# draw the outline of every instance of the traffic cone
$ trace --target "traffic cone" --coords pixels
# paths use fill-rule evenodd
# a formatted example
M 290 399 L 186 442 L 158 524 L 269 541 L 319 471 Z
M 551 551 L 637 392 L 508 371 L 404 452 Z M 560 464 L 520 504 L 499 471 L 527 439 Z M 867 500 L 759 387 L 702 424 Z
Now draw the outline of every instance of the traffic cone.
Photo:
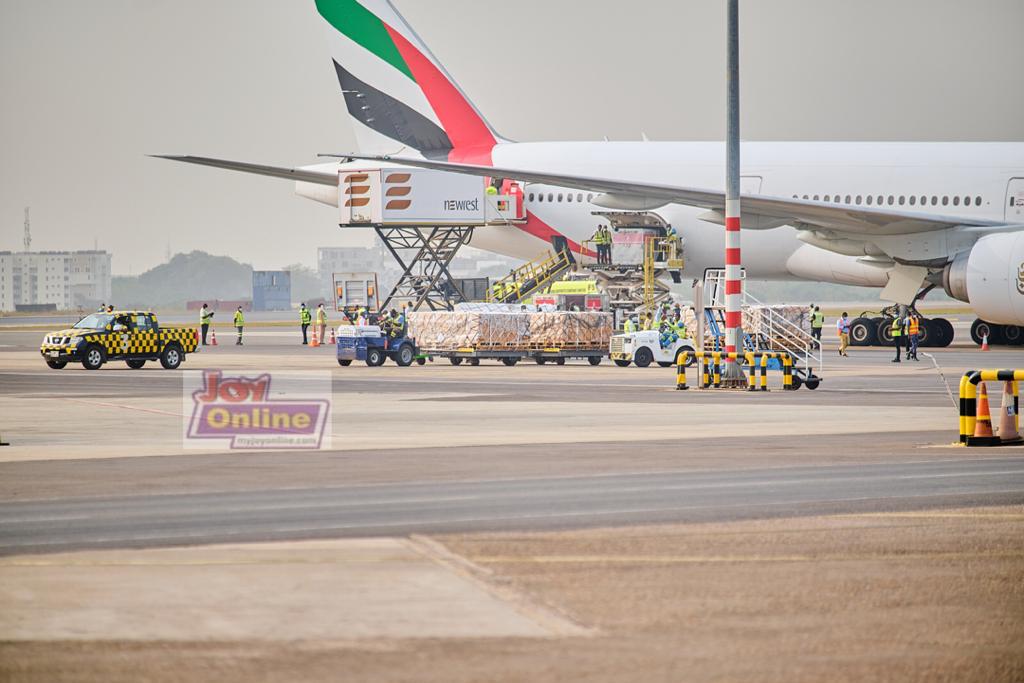
M 214 346 L 218 346 L 218 344 L 215 330 L 211 328 L 211 345 Z
M 330 345 L 334 346 L 337 342 L 336 341 L 336 337 L 335 328 L 332 327 L 331 330 Z
M 993 433 L 991 419 L 988 397 L 986 384 L 981 382 L 978 388 L 976 402 L 976 415 L 975 432 L 968 445 L 981 446 L 993 445 L 998 442 Z
M 983 336 L 981 347 L 981 351 L 988 351 L 989 349 L 988 336 L 987 334 Z
M 312 336 L 310 344 L 311 347 L 318 347 L 320 344 L 317 333 L 317 328 L 313 326 L 312 332 Z
M 1017 428 L 1016 414 L 1014 404 L 1014 397 L 1010 381 L 1004 382 L 1004 388 L 1000 413 L 1000 420 L 998 434 L 1000 440 L 1005 443 L 1008 442 L 1019 441 L 1021 438 Z

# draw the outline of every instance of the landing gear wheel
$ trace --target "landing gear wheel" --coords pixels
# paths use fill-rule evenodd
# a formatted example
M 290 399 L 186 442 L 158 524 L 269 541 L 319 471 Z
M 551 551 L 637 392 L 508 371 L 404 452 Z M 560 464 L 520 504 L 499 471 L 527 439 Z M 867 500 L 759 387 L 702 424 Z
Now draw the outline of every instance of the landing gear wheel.
M 515 366 L 518 363 L 519 359 L 515 357 L 508 357 L 506 358 L 502 358 L 501 361 L 503 364 L 509 367 Z
M 930 321 L 924 320 L 919 320 L 918 337 L 918 345 L 922 347 L 928 347 L 933 346 L 935 336 L 934 331 L 934 327 L 930 325 Z
M 850 333 L 850 342 L 852 346 L 872 346 L 878 344 L 878 326 L 872 319 L 860 317 L 855 319 L 851 324 Z
M 126 364 L 129 368 L 134 369 L 141 369 L 145 365 L 146 361 L 145 359 L 130 359 L 126 360 Z
M 401 367 L 406 367 L 410 366 L 415 358 L 415 354 L 413 348 L 410 344 L 402 344 L 395 355 L 394 359 L 397 365 Z
M 163 368 L 171 370 L 177 369 L 181 364 L 184 358 L 183 351 L 176 345 L 166 346 L 160 356 L 160 361 Z
M 564 366 L 566 362 L 566 358 L 557 358 L 554 362 L 555 362 L 555 364 L 560 366 Z
M 454 366 L 458 366 L 462 364 L 463 360 L 462 358 L 456 357 L 450 357 L 449 360 L 450 364 Z
M 935 347 L 944 348 L 949 346 L 953 342 L 955 335 L 953 325 L 946 319 L 942 318 L 930 319 L 933 334 L 932 345 Z
M 639 367 L 644 368 L 648 367 L 654 360 L 652 351 L 645 347 L 641 347 L 635 352 L 634 359 L 635 364 Z
M 96 345 L 92 345 L 87 348 L 81 361 L 84 368 L 88 370 L 97 370 L 106 362 L 106 354 L 102 347 Z
M 892 319 L 888 318 L 884 318 L 878 327 L 878 339 L 881 346 L 893 346 L 894 344 L 891 327 L 892 323 Z
M 615 359 L 614 362 L 618 367 L 627 367 L 631 365 L 631 361 L 627 360 L 619 359 Z
M 981 345 L 985 336 L 988 336 L 988 344 L 997 344 L 1002 343 L 1002 326 L 986 322 L 980 319 L 976 319 L 972 325 L 971 330 L 971 335 L 972 339 L 977 345 Z
M 596 366 L 600 365 L 602 361 L 602 357 L 598 356 L 592 356 L 588 357 L 588 361 L 591 366 Z
M 63 369 L 67 365 L 67 361 L 53 360 L 46 360 L 46 364 L 52 369 L 57 369 L 55 370 Z
M 1002 332 L 1002 336 L 1006 344 L 1013 346 L 1017 346 L 1022 344 L 1022 338 L 1024 338 L 1024 329 L 1018 326 L 1012 325 L 1004 325 Z
M 380 367 L 385 361 L 386 355 L 382 349 L 376 348 L 367 349 L 366 361 L 366 365 L 372 367 Z
M 338 364 L 343 367 L 347 367 L 351 365 L 353 360 L 349 359 L 338 359 Z

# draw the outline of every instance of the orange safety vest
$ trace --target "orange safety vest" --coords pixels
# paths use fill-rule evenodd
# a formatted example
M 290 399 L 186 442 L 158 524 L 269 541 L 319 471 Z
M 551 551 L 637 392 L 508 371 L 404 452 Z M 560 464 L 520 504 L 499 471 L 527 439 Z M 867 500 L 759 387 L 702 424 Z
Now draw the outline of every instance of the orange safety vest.
M 919 332 L 919 320 L 915 317 L 911 317 L 909 322 L 908 329 L 908 335 L 917 335 Z

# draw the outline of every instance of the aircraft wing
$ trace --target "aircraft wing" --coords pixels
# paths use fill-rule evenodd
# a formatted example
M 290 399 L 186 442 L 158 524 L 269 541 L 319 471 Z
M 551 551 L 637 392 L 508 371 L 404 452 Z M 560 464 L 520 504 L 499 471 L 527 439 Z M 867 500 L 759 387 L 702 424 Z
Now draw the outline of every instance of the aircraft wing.
M 337 174 L 307 169 L 270 166 L 211 158 L 183 155 L 151 155 L 153 157 L 243 172 L 272 177 L 282 178 L 296 181 L 337 186 L 338 180 Z
M 999 227 L 1004 223 L 954 216 L 938 216 L 888 207 L 853 206 L 764 195 L 743 194 L 742 198 L 743 222 L 745 228 L 765 229 L 788 225 L 863 235 L 893 235 L 934 231 L 960 226 L 972 226 L 980 228 Z M 571 175 L 528 170 L 455 163 L 414 158 L 352 154 L 338 155 L 323 154 L 319 156 L 394 163 L 416 167 L 473 175 L 504 178 L 622 196 L 647 198 L 707 209 L 711 213 L 706 218 L 711 222 L 722 222 L 714 219 L 719 215 L 724 216 L 725 198 L 723 191 L 638 182 L 617 179 Z

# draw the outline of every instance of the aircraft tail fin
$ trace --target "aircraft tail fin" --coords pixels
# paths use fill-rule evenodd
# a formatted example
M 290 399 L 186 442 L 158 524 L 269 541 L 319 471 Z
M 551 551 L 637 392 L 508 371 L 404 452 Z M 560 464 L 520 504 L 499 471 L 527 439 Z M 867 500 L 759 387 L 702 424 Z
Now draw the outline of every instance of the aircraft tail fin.
M 368 153 L 395 153 L 403 148 L 414 149 L 429 158 L 490 163 L 490 150 L 501 140 L 465 95 L 454 80 L 388 0 L 315 0 L 317 9 L 326 24 L 334 66 L 361 151 Z

